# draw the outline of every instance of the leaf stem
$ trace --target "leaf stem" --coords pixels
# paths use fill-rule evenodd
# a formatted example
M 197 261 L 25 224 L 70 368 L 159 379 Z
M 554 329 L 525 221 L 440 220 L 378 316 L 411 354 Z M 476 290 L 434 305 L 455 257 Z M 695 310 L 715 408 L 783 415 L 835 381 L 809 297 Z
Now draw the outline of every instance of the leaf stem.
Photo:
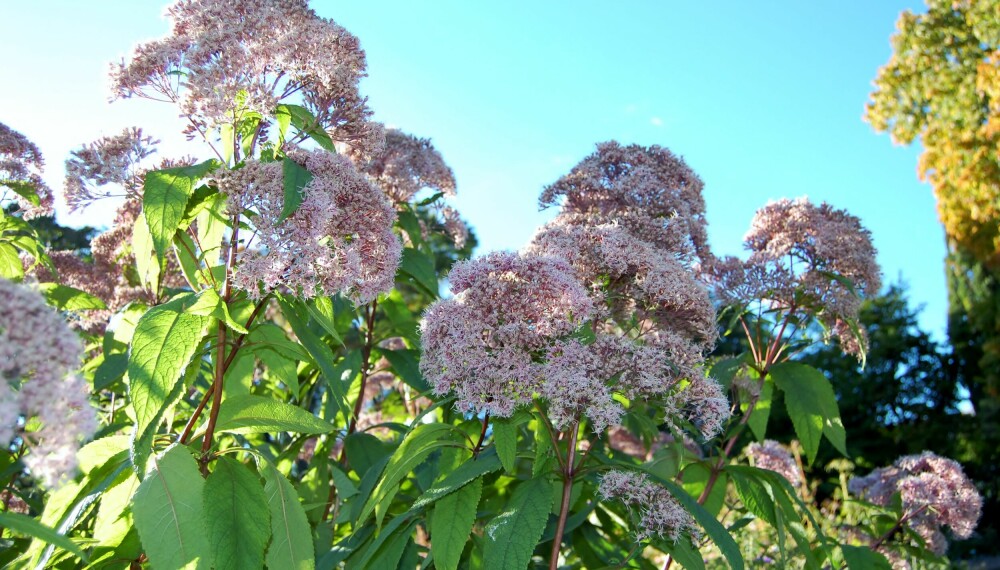
M 487 430 L 489 425 L 489 414 L 488 412 L 484 414 L 482 423 L 482 427 L 480 435 L 478 440 L 472 452 L 473 454 L 473 459 L 477 458 L 482 448 L 483 443 L 485 439 Z

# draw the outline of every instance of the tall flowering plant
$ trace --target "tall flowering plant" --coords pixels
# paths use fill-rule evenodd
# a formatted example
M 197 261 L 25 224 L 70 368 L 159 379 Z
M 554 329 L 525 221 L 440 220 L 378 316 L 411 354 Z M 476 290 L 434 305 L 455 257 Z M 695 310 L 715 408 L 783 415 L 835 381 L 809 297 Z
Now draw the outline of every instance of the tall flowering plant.
M 0 219 L 0 437 L 3 561 L 29 567 L 160 568 L 556 568 L 744 566 L 773 557 L 785 566 L 866 568 L 941 552 L 944 526 L 957 537 L 969 536 L 978 515 L 978 497 L 955 463 L 933 456 L 909 457 L 850 484 L 852 526 L 847 531 L 820 524 L 803 467 L 814 461 L 823 438 L 845 454 L 845 434 L 832 390 L 821 373 L 791 360 L 812 343 L 837 338 L 846 351 L 864 358 L 865 339 L 856 321 L 859 302 L 880 287 L 870 236 L 850 214 L 803 200 L 778 202 L 761 209 L 746 239 L 750 259 L 716 259 L 708 248 L 702 181 L 682 159 L 665 148 L 607 142 L 542 192 L 540 204 L 560 210 L 521 250 L 469 258 L 475 239 L 448 200 L 458 187 L 452 171 L 429 140 L 376 124 L 358 87 L 366 62 L 357 38 L 297 0 L 246 2 L 180 0 L 169 8 L 171 35 L 142 45 L 111 70 L 115 96 L 152 98 L 174 104 L 186 121 L 192 156 L 157 158 L 156 140 L 136 127 L 82 146 L 67 160 L 64 196 L 71 209 L 113 196 L 122 200 L 111 227 L 82 251 L 46 251 L 29 222 L 49 207 L 53 193 L 40 181 L 41 155 L 24 136 L 0 124 L 0 182 L 6 207 Z M 781 392 L 798 440 L 791 448 L 765 438 L 772 401 Z M 715 355 L 721 311 L 724 334 L 740 334 L 747 353 L 726 359 Z M 439 280 L 446 275 L 451 295 L 439 296 Z

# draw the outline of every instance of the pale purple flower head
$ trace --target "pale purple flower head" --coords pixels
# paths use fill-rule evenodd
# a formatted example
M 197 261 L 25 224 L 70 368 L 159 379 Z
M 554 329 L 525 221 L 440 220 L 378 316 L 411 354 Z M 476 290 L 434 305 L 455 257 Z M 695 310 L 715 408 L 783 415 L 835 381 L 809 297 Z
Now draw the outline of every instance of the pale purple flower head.
M 86 382 L 74 373 L 80 364 L 82 353 L 81 342 L 57 313 L 46 305 L 39 293 L 0 278 L 0 444 L 7 445 L 16 436 L 20 436 L 31 449 L 24 461 L 34 476 L 49 486 L 55 486 L 62 478 L 71 474 L 76 465 L 76 453 L 82 440 L 90 439 L 97 429 L 96 413 L 89 403 Z M 38 418 L 41 428 L 31 432 L 21 432 L 17 422 L 21 418 Z
M 655 536 L 675 542 L 682 536 L 689 534 L 696 537 L 699 533 L 689 513 L 685 510 L 671 493 L 661 486 L 648 480 L 645 474 L 623 471 L 608 471 L 602 476 L 598 492 L 604 500 L 619 500 L 631 510 L 637 511 L 639 518 L 636 540 L 641 541 Z
M 982 511 L 982 497 L 956 461 L 926 451 L 921 454 L 900 457 L 892 466 L 877 469 L 864 477 L 853 477 L 848 484 L 850 492 L 873 503 L 885 506 L 889 504 L 894 494 L 899 492 L 905 514 L 909 515 L 908 525 L 922 537 L 930 550 L 942 555 L 948 544 L 940 528 L 947 525 L 958 539 L 968 538 L 975 529 Z
M 506 252 L 496 252 L 475 260 L 458 262 L 448 277 L 456 297 L 437 301 L 428 308 L 421 325 L 424 354 L 421 360 L 421 371 L 434 385 L 435 393 L 441 395 L 454 391 L 458 397 L 458 409 L 481 411 L 500 417 L 510 416 L 516 407 L 530 402 L 534 393 L 540 390 L 546 376 L 543 355 L 561 339 L 570 334 L 591 317 L 595 306 L 586 289 L 576 280 L 570 268 L 563 261 L 542 257 L 525 257 Z
M 762 301 L 778 309 L 801 309 L 809 311 L 826 327 L 828 335 L 839 339 L 845 352 L 860 356 L 867 347 L 867 339 L 856 325 L 862 299 L 877 293 L 881 285 L 881 276 L 870 232 L 862 226 L 858 218 L 824 203 L 816 206 L 803 197 L 795 200 L 784 199 L 768 204 L 756 213 L 750 230 L 745 237 L 745 246 L 752 253 L 746 262 L 733 258 L 711 261 L 701 267 L 705 276 L 715 284 L 717 295 L 726 303 L 740 305 Z
M 229 214 L 248 214 L 254 237 L 248 244 L 257 246 L 240 254 L 233 283 L 255 298 L 282 285 L 304 298 L 343 292 L 357 303 L 366 303 L 392 288 L 402 246 L 392 229 L 396 214 L 388 200 L 345 157 L 321 150 L 292 152 L 287 158 L 305 167 L 313 175 L 302 191 L 302 203 L 287 219 L 280 220 L 284 204 L 283 166 L 281 162 L 248 161 L 242 168 L 222 173 L 217 180 L 220 190 L 227 195 Z
M 388 129 L 385 133 L 385 147 L 381 152 L 366 158 L 363 154 L 352 152 L 352 158 L 358 165 L 360 170 L 372 178 L 375 184 L 382 189 L 395 204 L 407 202 L 420 190 L 429 189 L 451 197 L 455 196 L 455 183 L 454 174 L 429 139 L 423 139 L 405 133 L 397 129 Z
M 140 128 L 133 127 L 124 130 L 118 135 L 103 137 L 72 152 L 72 157 L 66 161 L 65 198 L 67 205 L 74 211 L 85 207 L 92 202 L 112 195 L 109 185 L 126 197 L 135 198 L 141 196 L 144 175 L 149 169 L 142 164 L 144 160 L 156 152 L 156 146 L 159 142 L 148 136 L 144 136 Z
M 263 0 L 252 2 L 230 2 L 219 0 L 181 0 L 166 9 L 174 28 L 168 37 L 139 45 L 128 61 L 112 67 L 112 91 L 117 98 L 138 96 L 175 102 L 198 128 L 235 123 L 257 112 L 266 124 L 273 120 L 278 103 L 302 104 L 318 118 L 318 127 L 327 131 L 335 141 L 350 142 L 354 147 L 375 150 L 382 145 L 382 127 L 368 120 L 371 113 L 358 90 L 359 80 L 365 76 L 366 62 L 357 38 L 331 20 L 318 17 L 305 0 Z
M 0 122 L 0 201 L 13 200 L 17 203 L 24 219 L 53 215 L 54 196 L 51 190 L 41 178 L 44 165 L 43 157 L 37 146 L 27 139 L 24 135 Z M 14 189 L 37 196 L 39 204 L 34 204 L 17 192 Z
M 667 149 L 659 146 L 622 145 L 613 141 L 597 144 L 597 151 L 580 162 L 566 175 L 545 189 L 540 198 L 542 208 L 556 204 L 563 198 L 561 213 L 582 226 L 617 222 L 638 238 L 685 258 L 693 256 L 703 259 L 711 256 L 708 250 L 704 200 L 702 196 L 703 182 L 685 162 Z
M 790 450 L 773 440 L 766 440 L 761 443 L 756 442 L 750 443 L 747 447 L 746 452 L 756 467 L 776 472 L 787 480 L 794 487 L 798 487 L 803 481 L 802 473 Z

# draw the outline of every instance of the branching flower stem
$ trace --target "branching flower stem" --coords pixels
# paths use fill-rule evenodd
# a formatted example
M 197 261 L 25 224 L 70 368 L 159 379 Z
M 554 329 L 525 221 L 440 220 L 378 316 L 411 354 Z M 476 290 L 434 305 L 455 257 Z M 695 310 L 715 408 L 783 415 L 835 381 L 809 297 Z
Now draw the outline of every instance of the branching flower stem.
M 575 466 L 579 427 L 579 422 L 574 422 L 568 431 L 568 437 L 566 461 L 562 466 L 563 488 L 559 515 L 550 558 L 550 570 L 557 570 L 558 562 L 562 539 L 565 529 L 571 498 L 573 484 L 576 473 Z

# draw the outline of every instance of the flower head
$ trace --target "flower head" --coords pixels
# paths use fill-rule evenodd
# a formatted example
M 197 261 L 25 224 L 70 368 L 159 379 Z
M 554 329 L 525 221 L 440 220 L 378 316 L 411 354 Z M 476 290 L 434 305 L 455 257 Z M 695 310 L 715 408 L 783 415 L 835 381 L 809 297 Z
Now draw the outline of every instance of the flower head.
M 849 483 L 849 491 L 876 504 L 887 506 L 896 492 L 901 496 L 904 513 L 908 518 L 907 524 L 922 537 L 930 549 L 938 554 L 943 554 L 948 544 L 940 529 L 947 525 L 956 537 L 963 539 L 968 538 L 975 529 L 982 511 L 982 497 L 956 461 L 926 451 L 921 454 L 900 457 L 892 466 L 876 469 L 866 476 L 852 478 Z
M 0 199 L 12 198 L 17 202 L 25 219 L 53 215 L 54 197 L 52 192 L 41 178 L 44 162 L 38 147 L 21 134 L 0 122 L 0 191 L 9 189 L 14 192 L 9 197 L 5 192 L 0 195 Z M 35 195 L 39 201 L 37 205 L 21 194 Z
M 173 26 L 171 35 L 138 46 L 129 60 L 112 67 L 112 89 L 115 97 L 141 96 L 175 102 L 198 129 L 236 123 L 257 112 L 266 124 L 274 117 L 277 105 L 282 102 L 302 103 L 318 119 L 318 125 L 338 141 L 348 141 L 359 148 L 375 150 L 381 145 L 382 127 L 368 121 L 370 111 L 358 90 L 359 81 L 365 74 L 365 56 L 357 38 L 331 20 L 319 18 L 304 0 L 263 0 L 255 2 L 228 2 L 217 0 L 180 0 L 166 9 Z
M 24 461 L 35 477 L 53 487 L 76 466 L 75 454 L 82 439 L 89 439 L 97 429 L 96 413 L 89 403 L 86 381 L 73 373 L 79 366 L 82 354 L 81 342 L 58 314 L 46 305 L 43 298 L 36 292 L 0 278 L 0 443 L 7 445 L 18 434 L 31 446 L 31 452 Z M 18 417 L 38 419 L 42 427 L 30 433 L 17 434 Z
M 803 478 L 801 470 L 789 449 L 773 440 L 766 440 L 761 443 L 754 442 L 749 444 L 746 449 L 748 455 L 756 467 L 776 472 L 787 480 L 794 487 L 801 485 Z
M 77 210 L 96 200 L 109 196 L 111 192 L 107 189 L 102 191 L 97 188 L 109 185 L 117 186 L 129 197 L 141 196 L 144 175 L 148 169 L 140 166 L 144 159 L 155 153 L 158 142 L 151 137 L 144 136 L 141 129 L 135 127 L 124 130 L 118 135 L 103 137 L 72 152 L 72 157 L 66 161 L 65 199 L 71 210 Z
M 359 169 L 372 178 L 374 183 L 385 191 L 391 200 L 395 203 L 407 202 L 420 190 L 428 188 L 450 197 L 455 195 L 455 181 L 453 173 L 429 139 L 422 139 L 402 132 L 396 129 L 390 129 L 385 132 L 385 147 L 381 152 L 366 158 L 363 154 L 352 153 L 352 158 L 359 165 Z
M 623 145 L 613 141 L 599 144 L 595 153 L 585 158 L 566 175 L 545 189 L 540 198 L 540 206 L 547 207 L 555 204 L 563 197 L 562 214 L 582 225 L 617 223 L 625 227 L 638 238 L 679 256 L 704 258 L 711 257 L 708 249 L 704 200 L 702 196 L 703 182 L 685 162 L 665 148 L 657 146 Z
M 746 262 L 733 258 L 710 261 L 701 267 L 703 274 L 714 283 L 717 295 L 728 304 L 745 304 L 762 301 L 774 308 L 786 310 L 804 309 L 809 311 L 827 328 L 829 336 L 837 337 L 846 352 L 861 355 L 868 341 L 855 325 L 862 299 L 878 292 L 881 281 L 870 232 L 862 226 L 859 219 L 826 203 L 816 206 L 804 198 L 793 200 L 785 199 L 771 203 L 758 211 L 745 238 L 745 244 L 752 254 Z
M 676 542 L 682 535 L 689 534 L 697 536 L 698 531 L 690 515 L 666 489 L 648 480 L 645 474 L 622 471 L 608 471 L 601 479 L 598 492 L 604 500 L 619 500 L 631 509 L 638 511 L 639 517 L 639 527 L 635 540 L 640 541 L 656 536 Z
M 343 292 L 359 303 L 366 303 L 392 287 L 402 247 L 392 228 L 396 215 L 388 201 L 346 158 L 322 150 L 292 152 L 288 158 L 305 167 L 313 177 L 303 189 L 301 205 L 286 219 L 282 219 L 284 200 L 283 166 L 281 162 L 248 161 L 242 168 L 225 172 L 218 177 L 218 188 L 228 196 L 228 208 L 231 215 L 253 214 L 249 221 L 253 227 L 257 248 L 241 252 L 233 283 L 255 298 L 282 285 L 307 298 L 319 294 L 330 295 Z

